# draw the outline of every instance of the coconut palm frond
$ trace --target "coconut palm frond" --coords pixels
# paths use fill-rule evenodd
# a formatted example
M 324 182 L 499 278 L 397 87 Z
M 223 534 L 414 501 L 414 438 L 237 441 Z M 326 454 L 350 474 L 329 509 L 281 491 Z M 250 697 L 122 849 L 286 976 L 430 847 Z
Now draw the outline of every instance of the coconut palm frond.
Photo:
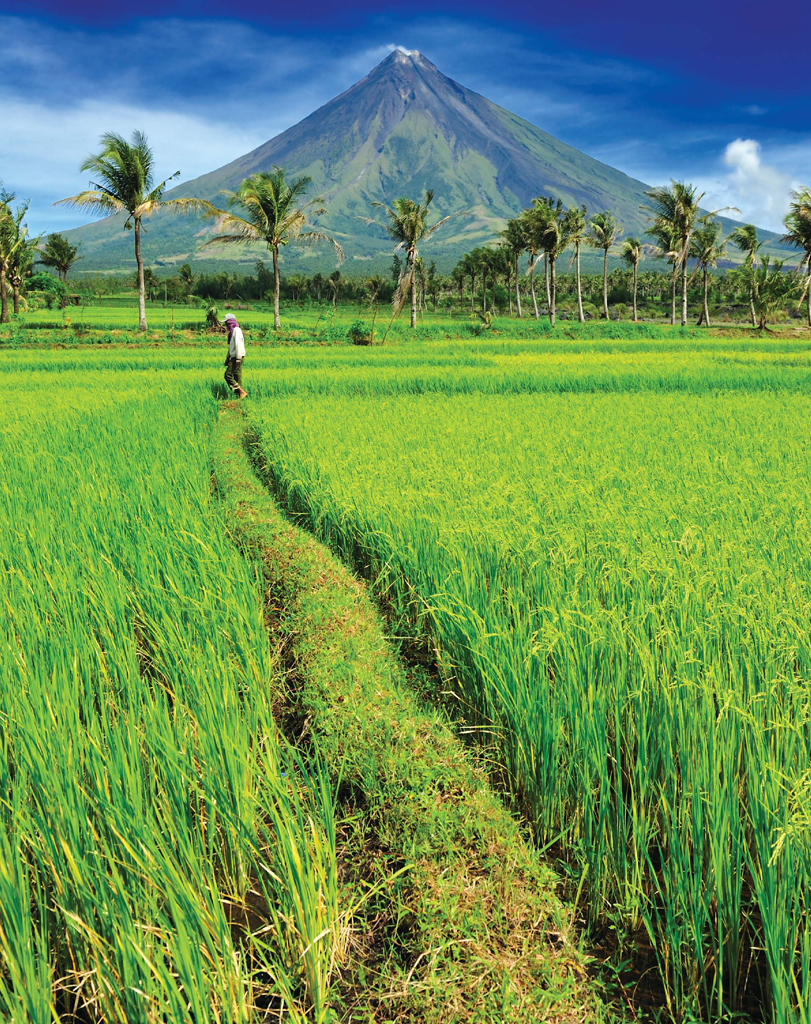
M 414 275 L 414 264 L 409 264 L 407 268 L 402 271 L 399 278 L 396 290 L 392 299 L 393 319 L 400 315 L 405 305 L 411 290 L 412 282 Z
M 106 215 L 122 212 L 127 212 L 124 203 L 110 193 L 101 189 L 94 189 L 85 191 L 74 196 L 57 201 L 52 205 L 62 205 L 92 213 L 102 213 Z
M 343 248 L 335 239 L 323 232 L 312 231 L 300 233 L 291 241 L 308 246 L 316 245 L 320 242 L 326 242 L 332 245 L 336 252 L 339 262 L 343 262 L 345 256 Z
M 151 189 L 145 199 L 145 202 L 156 204 L 160 204 L 168 183 L 180 175 L 180 171 L 177 171 L 155 187 Z
M 231 214 L 225 214 L 218 226 L 221 233 L 206 241 L 205 246 L 220 244 L 248 244 L 268 241 L 258 228 L 248 221 Z
M 428 228 L 424 231 L 423 238 L 429 237 L 439 229 L 443 225 L 452 219 L 458 216 L 471 216 L 470 211 L 457 211 L 449 215 L 448 215 Z
M 180 198 L 163 201 L 154 205 L 154 209 L 166 210 L 183 214 L 199 214 L 209 217 L 227 216 L 226 212 L 216 207 L 206 200 L 190 197 L 188 198 Z

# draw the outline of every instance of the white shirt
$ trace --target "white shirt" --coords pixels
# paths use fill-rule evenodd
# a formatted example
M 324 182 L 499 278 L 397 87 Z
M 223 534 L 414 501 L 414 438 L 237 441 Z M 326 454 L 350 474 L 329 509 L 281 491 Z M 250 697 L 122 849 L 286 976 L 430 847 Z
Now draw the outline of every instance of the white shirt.
M 230 357 L 238 359 L 244 359 L 245 355 L 245 344 L 242 329 L 238 326 L 234 326 L 229 332 L 229 348 L 228 353 Z

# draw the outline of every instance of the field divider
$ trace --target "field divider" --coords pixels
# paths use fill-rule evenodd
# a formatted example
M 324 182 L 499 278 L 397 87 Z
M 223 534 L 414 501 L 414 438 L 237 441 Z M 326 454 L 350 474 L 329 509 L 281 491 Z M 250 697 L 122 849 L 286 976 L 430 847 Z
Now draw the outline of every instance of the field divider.
M 290 690 L 278 704 L 280 721 L 288 735 L 316 746 L 336 788 L 341 896 L 345 906 L 363 907 L 347 925 L 336 989 L 338 1019 L 435 1022 L 492 1021 L 597 1022 L 606 1018 L 588 971 L 589 961 L 577 944 L 569 908 L 558 898 L 558 877 L 539 858 L 513 817 L 490 788 L 486 772 L 439 711 L 420 706 L 367 588 L 323 545 L 288 520 L 252 470 L 244 445 L 247 424 L 238 405 L 224 402 L 212 438 L 213 480 L 230 537 L 262 573 L 271 642 L 283 649 Z

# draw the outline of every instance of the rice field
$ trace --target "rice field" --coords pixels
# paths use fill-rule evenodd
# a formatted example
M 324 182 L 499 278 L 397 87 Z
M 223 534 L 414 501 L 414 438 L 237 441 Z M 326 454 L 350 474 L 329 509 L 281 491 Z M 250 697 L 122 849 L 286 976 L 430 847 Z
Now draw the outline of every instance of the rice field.
M 811 409 L 802 353 L 745 352 L 715 352 L 573 353 L 547 357 L 489 355 L 491 366 L 428 367 L 424 363 L 370 374 L 334 368 L 331 385 L 315 374 L 288 389 L 282 369 L 259 380 L 268 400 L 255 402 L 251 415 L 262 466 L 287 509 L 369 577 L 400 625 L 431 636 L 464 717 L 491 743 L 539 843 L 567 856 L 591 921 L 609 921 L 629 948 L 644 944 L 673 1018 L 722 1021 L 737 1013 L 782 1024 L 811 1021 L 811 837 L 808 807 L 811 779 L 809 554 L 811 451 L 806 426 Z
M 566 862 L 573 898 L 593 929 L 611 929 L 619 958 L 643 955 L 639 973 L 673 1021 L 811 1022 L 811 826 L 810 617 L 811 352 L 806 338 L 639 337 L 614 339 L 476 338 L 399 343 L 384 347 L 251 348 L 245 364 L 246 411 L 256 467 L 291 514 L 369 578 L 393 619 L 393 629 L 431 638 L 449 700 L 487 750 L 538 846 Z M 273 721 L 282 671 L 268 642 L 256 569 L 234 547 L 212 492 L 208 440 L 223 393 L 221 348 L 19 350 L 0 354 L 8 398 L 0 411 L 0 720 L 0 1017 L 13 1021 L 326 1021 L 342 926 L 336 808 L 317 749 L 293 750 Z
M 337 910 L 333 798 L 317 759 L 304 760 L 281 739 L 271 707 L 279 695 L 279 672 L 267 640 L 257 581 L 230 541 L 210 495 L 210 467 L 206 444 L 213 402 L 199 371 L 168 381 L 154 371 L 147 382 L 118 369 L 86 365 L 76 373 L 25 372 L 4 357 L 7 395 L 0 422 L 0 672 L 0 1018 L 6 1021 L 229 1022 L 270 1019 L 325 1021 Z

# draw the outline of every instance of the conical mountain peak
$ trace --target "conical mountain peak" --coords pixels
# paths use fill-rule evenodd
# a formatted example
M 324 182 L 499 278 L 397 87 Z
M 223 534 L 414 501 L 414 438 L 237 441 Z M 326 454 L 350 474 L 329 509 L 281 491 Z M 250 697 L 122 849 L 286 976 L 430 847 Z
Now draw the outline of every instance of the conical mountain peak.
M 379 88 L 388 82 L 398 88 L 415 85 L 421 82 L 428 84 L 434 88 L 440 87 L 439 83 L 451 83 L 441 73 L 436 66 L 416 50 L 410 51 L 399 48 L 394 50 L 363 79 L 354 88 L 372 83 Z
M 639 207 L 645 203 L 644 184 L 562 143 L 535 126 L 449 78 L 419 51 L 396 48 L 357 83 L 292 127 L 251 152 L 210 173 L 179 186 L 170 196 L 195 196 L 221 204 L 221 189 L 234 189 L 250 174 L 282 166 L 290 178 L 305 174 L 312 179 L 311 194 L 325 197 L 327 212 L 319 218 L 318 227 L 338 238 L 351 259 L 373 260 L 390 251 L 390 243 L 379 229 L 364 224 L 372 203 L 407 196 L 415 197 L 432 188 L 438 215 L 466 212 L 435 239 L 434 248 L 441 267 L 472 246 L 491 240 L 509 218 L 539 195 L 555 195 L 568 205 L 585 203 L 590 213 L 611 209 L 629 232 L 642 232 L 647 225 Z M 151 259 L 168 264 L 193 258 L 222 260 L 224 255 L 201 247 L 213 230 L 192 220 L 157 218 L 150 226 Z M 109 267 L 127 251 L 121 223 L 114 217 L 72 233 L 83 241 L 86 268 Z M 256 259 L 257 252 L 245 249 L 244 259 Z

